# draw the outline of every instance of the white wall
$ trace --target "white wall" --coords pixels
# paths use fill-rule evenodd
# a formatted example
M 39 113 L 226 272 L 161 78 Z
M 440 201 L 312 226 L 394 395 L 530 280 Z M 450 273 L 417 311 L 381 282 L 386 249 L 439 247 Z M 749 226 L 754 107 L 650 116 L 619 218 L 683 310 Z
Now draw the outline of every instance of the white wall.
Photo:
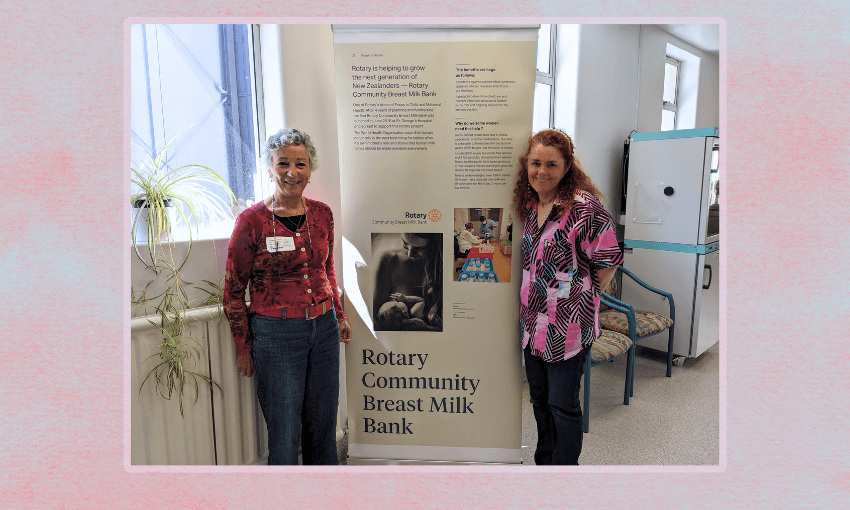
M 208 295 L 195 287 L 210 288 L 201 281 L 206 280 L 217 283 L 224 277 L 228 239 L 194 241 L 191 247 L 190 256 L 181 271 L 185 284 L 181 284 L 187 294 L 190 301 L 190 307 L 197 307 Z M 151 271 L 145 268 L 134 250 L 131 246 L 131 290 L 138 292 L 144 290 L 149 283 L 146 294 L 149 298 L 156 296 L 165 290 L 165 279 L 167 275 L 163 273 L 158 277 Z M 166 256 L 172 257 L 177 264 L 183 260 L 189 247 L 189 242 L 176 242 L 172 249 L 166 252 Z M 130 316 L 135 317 L 154 314 L 155 310 L 150 306 L 139 305 L 132 308 Z M 146 245 L 139 245 L 138 249 L 142 259 L 150 256 Z M 154 300 L 151 305 L 159 304 L 159 300 Z
M 637 87 L 638 55 L 636 42 L 639 35 L 639 27 L 635 25 L 583 25 L 579 31 L 579 41 L 576 106 L 576 124 L 574 136 L 576 151 L 590 177 L 605 196 L 603 204 L 610 213 L 618 213 L 619 209 L 623 146 L 623 142 L 634 127 L 635 105 Z
M 576 103 L 573 99 L 578 95 L 578 79 L 579 37 L 580 25 L 558 25 L 557 34 L 555 80 L 556 88 L 556 94 L 554 102 L 554 127 L 558 128 L 571 135 L 575 134 L 576 114 Z
M 703 54 L 701 61 L 698 98 L 695 127 L 720 127 L 720 116 L 719 57 L 706 53 L 700 52 L 694 48 L 694 51 Z M 721 133 L 722 137 L 726 133 Z
M 623 143 L 632 130 L 643 132 L 660 131 L 664 69 L 668 42 L 699 59 L 698 69 L 691 68 L 686 71 L 696 74 L 697 87 L 694 112 L 690 117 L 693 127 L 719 126 L 719 59 L 653 26 L 605 24 L 601 25 L 560 25 L 559 30 L 556 84 L 555 124 L 573 137 L 577 153 L 589 175 L 605 196 L 603 203 L 608 211 L 618 217 L 621 188 Z
M 340 177 L 337 126 L 333 37 L 330 25 L 305 25 L 261 25 L 264 84 L 264 99 L 267 136 L 284 127 L 301 129 L 310 135 L 317 149 L 319 165 L 312 175 L 310 183 L 304 192 L 305 196 L 326 203 L 334 211 L 336 245 L 334 252 L 339 287 L 343 287 L 342 275 L 340 234 L 343 230 L 341 211 Z
M 719 61 L 718 57 L 702 51 L 652 25 L 642 25 L 641 30 L 640 42 L 641 74 L 637 129 L 638 132 L 651 132 L 660 130 L 661 120 L 661 108 L 663 92 L 664 65 L 668 43 L 682 49 L 699 58 L 697 101 L 694 125 L 689 127 L 719 127 Z

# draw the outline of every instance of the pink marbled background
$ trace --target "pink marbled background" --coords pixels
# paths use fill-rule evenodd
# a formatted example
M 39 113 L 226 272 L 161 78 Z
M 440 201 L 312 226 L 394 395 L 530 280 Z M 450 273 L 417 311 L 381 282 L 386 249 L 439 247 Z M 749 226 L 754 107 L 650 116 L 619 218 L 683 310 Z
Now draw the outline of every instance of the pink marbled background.
M 551 1 L 451 2 L 446 10 L 434 2 L 276 2 L 262 1 L 128 2 L 85 2 L 4 3 L 1 88 L 10 93 L 0 104 L 4 223 L 0 235 L 0 508 L 182 508 L 371 507 L 380 500 L 390 507 L 526 507 L 532 499 L 552 505 L 609 508 L 842 508 L 850 498 L 850 457 L 847 446 L 850 358 L 845 347 L 850 304 L 844 287 L 849 275 L 842 246 L 847 247 L 848 189 L 847 94 L 850 77 L 850 13 L 844 2 L 822 0 L 804 4 L 788 1 L 573 2 Z M 648 472 L 581 473 L 534 469 L 451 470 L 339 469 L 305 473 L 129 473 L 125 470 L 123 346 L 126 316 L 124 222 L 123 20 L 138 16 L 315 16 L 319 17 L 378 16 L 397 16 L 681 16 L 723 17 L 726 21 L 725 209 L 727 402 L 725 470 L 712 474 L 655 469 Z

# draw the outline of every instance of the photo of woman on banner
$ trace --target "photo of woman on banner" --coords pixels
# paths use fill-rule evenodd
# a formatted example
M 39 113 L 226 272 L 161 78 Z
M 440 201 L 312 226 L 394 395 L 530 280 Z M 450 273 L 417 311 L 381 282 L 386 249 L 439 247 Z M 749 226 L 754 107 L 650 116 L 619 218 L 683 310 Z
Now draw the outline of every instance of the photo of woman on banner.
M 467 258 L 469 253 L 473 246 L 481 243 L 482 241 L 473 234 L 474 227 L 472 222 L 467 222 L 464 226 L 464 230 L 459 233 L 457 237 L 459 250 L 458 254 L 458 258 Z
M 238 374 L 249 377 L 257 374 L 257 395 L 268 430 L 269 465 L 297 465 L 300 437 L 304 465 L 337 465 L 336 424 L 339 384 L 340 342 L 350 342 L 351 329 L 343 312 L 334 266 L 334 223 L 331 209 L 324 203 L 306 198 L 302 195 L 317 164 L 316 150 L 308 134 L 295 129 L 279 130 L 267 140 L 264 153 L 268 176 L 274 187 L 273 195 L 239 213 L 228 247 L 223 303 L 236 349 Z M 250 285 L 250 308 L 246 304 L 246 291 Z
M 514 209 L 524 224 L 522 235 L 522 277 L 519 315 L 522 346 L 531 400 L 537 427 L 538 440 L 534 458 L 537 465 L 577 465 L 582 447 L 582 412 L 579 395 L 584 365 L 593 342 L 600 333 L 598 314 L 601 292 L 607 288 L 622 258 L 614 230 L 614 220 L 599 201 L 602 194 L 587 175 L 575 154 L 571 138 L 562 131 L 551 129 L 539 132 L 529 139 L 528 147 L 520 158 L 514 194 Z
M 373 298 L 373 317 L 376 331 L 442 331 L 443 272 L 442 233 L 404 233 L 400 234 L 373 234 L 373 250 L 378 252 L 373 256 L 377 260 Z M 388 241 L 392 243 L 389 248 L 381 249 Z

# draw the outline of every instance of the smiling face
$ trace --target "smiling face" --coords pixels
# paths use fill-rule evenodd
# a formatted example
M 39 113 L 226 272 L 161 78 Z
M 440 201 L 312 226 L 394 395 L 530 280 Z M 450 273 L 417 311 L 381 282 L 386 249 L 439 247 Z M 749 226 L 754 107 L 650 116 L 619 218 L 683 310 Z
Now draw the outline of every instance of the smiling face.
M 568 170 L 565 166 L 565 161 L 559 150 L 554 147 L 537 144 L 531 148 L 528 157 L 528 167 L 527 172 L 530 185 L 537 193 L 541 200 L 551 200 L 557 195 L 559 182 L 563 179 Z
M 267 170 L 275 185 L 275 195 L 282 199 L 300 199 L 307 184 L 311 173 L 309 154 L 306 148 L 300 145 L 291 145 L 278 149 L 272 157 L 272 166 Z

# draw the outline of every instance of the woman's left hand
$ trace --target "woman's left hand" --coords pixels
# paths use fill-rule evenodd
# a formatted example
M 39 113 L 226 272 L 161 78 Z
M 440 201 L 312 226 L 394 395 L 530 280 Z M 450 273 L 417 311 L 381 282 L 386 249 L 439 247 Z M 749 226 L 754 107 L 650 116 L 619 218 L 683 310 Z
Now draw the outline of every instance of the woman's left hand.
M 340 342 L 347 344 L 351 341 L 351 328 L 347 320 L 343 319 L 338 322 L 339 326 L 340 336 Z

